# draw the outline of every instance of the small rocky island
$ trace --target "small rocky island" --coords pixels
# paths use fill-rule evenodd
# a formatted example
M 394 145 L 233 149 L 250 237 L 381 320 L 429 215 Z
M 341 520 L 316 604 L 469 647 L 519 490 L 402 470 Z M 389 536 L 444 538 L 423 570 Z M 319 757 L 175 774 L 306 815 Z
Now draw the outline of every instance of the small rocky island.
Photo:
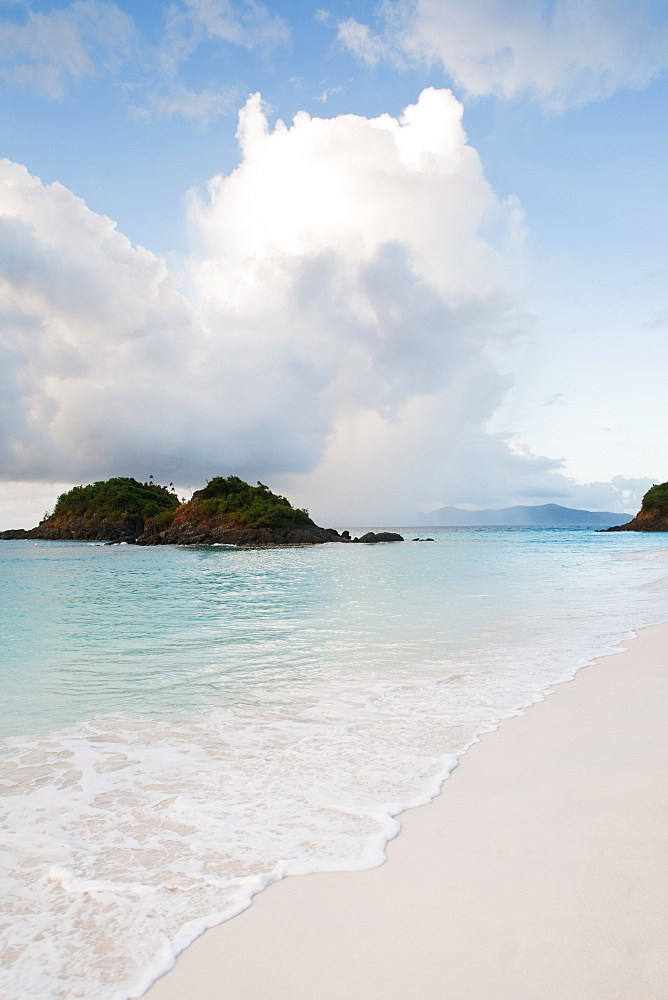
M 230 544 L 246 546 L 265 545 L 293 545 L 314 544 L 342 540 L 335 529 L 324 529 L 316 525 L 305 510 L 293 507 L 287 499 L 274 493 L 261 483 L 252 486 L 235 476 L 215 477 L 201 490 L 194 493 L 192 499 L 175 510 L 169 520 L 161 523 L 159 518 L 145 525 L 143 533 L 136 540 L 138 544 Z
M 53 511 L 33 529 L 17 529 L 0 532 L 0 539 L 82 540 L 87 541 L 126 542 L 141 545 L 204 545 L 223 544 L 245 546 L 308 545 L 329 542 L 358 542 L 403 541 L 401 536 L 390 532 L 368 533 L 359 539 L 351 539 L 347 531 L 341 535 L 334 529 L 323 529 L 315 524 L 304 509 L 294 508 L 286 498 L 274 493 L 262 483 L 252 486 L 235 476 L 213 478 L 187 502 L 180 502 L 173 489 L 150 482 L 141 483 L 131 478 L 120 477 L 76 487 L 59 497 Z
M 607 528 L 606 531 L 634 531 L 657 532 L 668 532 L 668 482 L 652 486 L 643 497 L 641 509 L 633 519 L 622 525 Z

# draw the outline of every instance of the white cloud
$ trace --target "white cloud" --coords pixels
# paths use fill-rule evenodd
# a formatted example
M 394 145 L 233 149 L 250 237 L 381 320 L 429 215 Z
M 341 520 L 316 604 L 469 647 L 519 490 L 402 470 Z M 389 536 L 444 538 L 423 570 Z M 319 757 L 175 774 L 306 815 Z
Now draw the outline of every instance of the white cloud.
M 378 33 L 350 18 L 339 24 L 339 41 L 364 61 L 374 66 L 380 59 L 440 62 L 458 87 L 471 96 L 495 95 L 507 99 L 527 94 L 553 111 L 605 98 L 621 88 L 642 88 L 668 66 L 668 14 L 662 0 L 513 0 L 425 0 L 386 2 L 378 7 L 382 28 Z
M 344 91 L 343 85 L 338 85 L 322 90 L 322 93 L 314 98 L 324 104 L 328 101 L 330 97 L 339 95 Z
M 351 17 L 337 24 L 337 36 L 339 41 L 358 58 L 370 66 L 376 66 L 382 59 L 395 59 L 398 47 L 379 34 L 372 31 L 369 25 L 363 24 Z
M 194 91 L 180 85 L 171 87 L 166 94 L 154 94 L 150 96 L 148 106 L 134 109 L 131 113 L 134 118 L 167 117 L 178 115 L 205 126 L 222 115 L 230 114 L 238 105 L 238 90 L 234 87 L 212 90 Z
M 184 449 L 177 413 L 178 370 L 186 365 L 188 342 L 197 329 L 191 307 L 177 292 L 162 262 L 141 248 L 133 249 L 109 219 L 90 212 L 82 201 L 58 184 L 44 186 L 21 166 L 2 161 L 1 175 L 0 304 L 4 382 L 0 463 L 5 477 L 68 480 L 104 472 L 116 463 L 136 465 L 141 452 L 165 454 L 159 439 L 175 434 L 174 447 Z
M 236 2 L 232 0 L 181 0 L 172 4 L 167 11 L 165 36 L 161 48 L 161 60 L 163 68 L 168 74 L 175 74 L 180 64 L 191 56 L 203 41 L 212 40 L 266 53 L 290 42 L 290 30 L 285 20 L 262 4 L 251 0 Z
M 68 6 L 44 14 L 28 10 L 25 23 L 0 22 L 0 75 L 11 84 L 31 87 L 47 98 L 62 98 L 70 85 L 112 69 L 129 57 L 135 40 L 134 22 L 113 3 L 102 0 L 76 0 Z
M 258 94 L 250 98 L 240 117 L 241 164 L 231 175 L 212 178 L 205 197 L 192 196 L 190 221 L 198 247 L 185 276 L 189 298 L 183 297 L 163 261 L 129 241 L 60 184 L 45 186 L 18 164 L 0 163 L 0 353 L 2 357 L 0 468 L 5 480 L 77 482 L 119 473 L 196 484 L 213 474 L 232 473 L 278 485 L 289 482 L 316 516 L 383 516 L 419 506 L 426 498 L 487 505 L 523 491 L 567 489 L 556 462 L 527 453 L 485 428 L 510 384 L 490 360 L 490 351 L 515 331 L 514 290 L 502 249 L 517 220 L 517 206 L 496 200 L 461 126 L 461 106 L 448 91 L 426 90 L 401 118 L 345 115 L 326 120 L 299 113 L 290 128 L 280 122 L 270 129 Z M 481 236 L 492 217 L 496 246 Z
M 270 12 L 264 5 L 251 0 L 233 3 L 229 0 L 185 0 L 186 7 L 190 10 L 192 17 L 204 27 L 209 37 L 240 45 L 249 49 L 258 48 L 270 49 L 290 41 L 290 32 L 286 22 L 280 15 Z
M 568 498 L 567 505 L 580 507 L 584 509 L 593 509 L 617 511 L 627 511 L 634 514 L 639 510 L 644 495 L 651 486 L 659 480 L 655 478 L 646 477 L 638 478 L 627 478 L 619 475 L 612 478 L 611 483 L 597 482 L 578 484 L 570 480 L 570 489 L 567 494 Z

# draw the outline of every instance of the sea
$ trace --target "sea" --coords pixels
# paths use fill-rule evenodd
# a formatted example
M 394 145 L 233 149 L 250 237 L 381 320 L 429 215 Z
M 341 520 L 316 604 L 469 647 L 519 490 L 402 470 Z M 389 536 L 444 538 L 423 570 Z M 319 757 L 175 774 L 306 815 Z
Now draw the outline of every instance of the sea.
M 465 750 L 503 719 L 518 714 L 645 626 L 668 620 L 668 539 L 665 534 L 601 533 L 589 528 L 399 528 L 406 542 L 263 549 L 224 547 L 143 547 L 67 542 L 0 541 L 0 613 L 2 705 L 0 872 L 2 901 L 0 994 L 8 1000 L 123 1000 L 140 995 L 199 934 L 247 908 L 254 895 L 290 873 L 360 869 L 382 864 L 387 841 L 399 834 L 402 811 L 433 799 Z

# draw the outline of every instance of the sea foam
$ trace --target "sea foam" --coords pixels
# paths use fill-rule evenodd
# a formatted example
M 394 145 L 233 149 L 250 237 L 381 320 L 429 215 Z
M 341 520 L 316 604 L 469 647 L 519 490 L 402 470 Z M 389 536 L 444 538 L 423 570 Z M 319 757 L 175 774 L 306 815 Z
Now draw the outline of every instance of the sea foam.
M 81 721 L 32 736 L 9 736 L 0 765 L 3 850 L 2 885 L 5 915 L 2 983 L 7 995 L 25 1000 L 125 1000 L 144 991 L 203 930 L 244 910 L 257 892 L 290 873 L 365 868 L 382 863 L 387 841 L 398 833 L 401 810 L 430 801 L 467 747 L 502 719 L 522 711 L 596 655 L 608 652 L 634 628 L 666 617 L 659 585 L 667 576 L 668 558 L 655 552 L 647 559 L 624 559 L 625 549 L 598 556 L 599 591 L 591 591 L 592 565 L 584 565 L 579 583 L 572 575 L 582 557 L 582 539 L 570 569 L 570 595 L 546 617 L 547 605 L 537 595 L 533 608 L 518 600 L 535 586 L 535 578 L 512 597 L 481 568 L 457 584 L 462 604 L 474 609 L 458 623 L 449 658 L 417 660 L 419 651 L 433 653 L 435 620 L 422 595 L 410 597 L 410 570 L 434 580 L 439 556 L 389 555 L 321 553 L 253 554 L 219 552 L 219 559 L 244 559 L 243 565 L 181 560 L 184 554 L 146 557 L 131 551 L 86 565 L 107 601 L 121 572 L 140 573 L 140 587 L 169 571 L 169 558 L 196 574 L 204 568 L 209 589 L 225 574 L 226 642 L 233 645 L 235 663 L 244 645 L 255 668 L 231 670 L 220 645 L 215 659 L 195 655 L 189 632 L 191 662 L 168 666 L 166 690 L 157 677 L 139 690 L 145 700 L 157 690 L 165 700 L 141 712 L 141 696 L 133 701 L 135 710 L 92 715 L 86 700 Z M 91 660 L 77 678 L 87 677 L 105 701 L 120 684 L 123 696 L 145 678 L 131 673 L 114 674 L 107 641 L 107 671 Z M 325 634 L 310 613 L 300 619 L 303 647 L 312 653 L 303 663 L 287 620 L 317 586 L 333 591 L 319 606 L 317 621 L 328 620 Z M 182 607 L 181 624 L 194 617 L 199 646 L 215 646 L 210 613 L 202 614 L 197 587 Z M 351 601 L 347 619 L 353 637 L 340 636 L 332 578 L 341 580 Z M 246 624 L 265 619 L 265 633 L 244 633 L 235 646 L 233 603 L 244 602 Z M 404 624 L 373 612 L 396 600 L 411 618 Z M 425 643 L 416 642 L 413 599 L 421 606 Z M 302 571 L 309 565 L 300 593 L 292 590 L 291 568 Z M 254 566 L 257 603 L 247 606 L 249 573 Z M 367 641 L 366 653 L 351 663 L 343 653 Z M 183 690 L 199 690 L 201 684 L 208 697 L 184 703 Z M 72 620 L 82 629 L 96 615 L 86 609 Z M 60 582 L 78 578 L 85 569 L 70 564 Z M 546 559 L 540 572 L 554 572 L 555 559 Z M 257 671 L 266 658 L 273 658 L 268 675 Z M 141 658 L 141 646 L 118 658 Z M 293 655 L 278 656 L 283 640 Z M 453 563 L 446 560 L 439 571 L 449 575 Z M 546 536 L 537 536 L 536 560 Z M 275 598 L 263 605 L 269 585 Z M 384 598 L 380 581 L 392 589 Z

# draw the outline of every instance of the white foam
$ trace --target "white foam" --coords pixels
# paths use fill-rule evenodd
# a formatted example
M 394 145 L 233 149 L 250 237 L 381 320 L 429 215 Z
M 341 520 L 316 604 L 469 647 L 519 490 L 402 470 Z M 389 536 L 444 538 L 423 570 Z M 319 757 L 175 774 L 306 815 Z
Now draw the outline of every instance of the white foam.
M 201 717 L 168 722 L 117 717 L 98 720 L 75 730 L 31 742 L 12 741 L 0 774 L 5 781 L 6 860 L 2 886 L 9 921 L 2 981 L 9 995 L 42 1000 L 121 1000 L 139 993 L 172 964 L 176 955 L 205 929 L 242 911 L 257 892 L 289 873 L 368 868 L 383 862 L 386 843 L 400 831 L 396 816 L 405 808 L 429 802 L 456 764 L 458 755 L 482 733 L 542 696 L 546 683 L 572 675 L 575 665 L 555 656 L 547 669 L 538 669 L 529 684 L 526 670 L 485 671 L 482 665 L 427 664 L 389 677 L 338 677 L 336 685 L 293 690 L 289 707 L 267 696 L 252 717 L 248 709 L 214 711 Z
M 502 618 L 484 618 L 484 643 L 454 661 L 383 667 L 381 655 L 362 664 L 311 665 L 280 683 L 285 661 L 273 663 L 270 684 L 244 673 L 247 695 L 229 707 L 171 718 L 109 716 L 38 739 L 9 739 L 0 766 L 3 847 L 0 883 L 6 919 L 0 980 L 8 997 L 30 1000 L 122 1000 L 142 993 L 203 930 L 244 910 L 257 892 L 289 873 L 365 868 L 383 863 L 387 841 L 398 834 L 401 809 L 429 802 L 468 746 L 504 718 L 522 711 L 595 656 L 608 652 L 635 627 L 658 620 L 656 609 L 666 604 L 639 587 L 633 608 L 624 595 L 604 602 L 606 618 L 588 617 L 587 600 L 558 606 L 552 624 L 528 616 L 509 646 Z M 209 675 L 215 668 L 208 662 L 183 667 L 176 681 Z M 228 596 L 236 581 L 226 583 Z

